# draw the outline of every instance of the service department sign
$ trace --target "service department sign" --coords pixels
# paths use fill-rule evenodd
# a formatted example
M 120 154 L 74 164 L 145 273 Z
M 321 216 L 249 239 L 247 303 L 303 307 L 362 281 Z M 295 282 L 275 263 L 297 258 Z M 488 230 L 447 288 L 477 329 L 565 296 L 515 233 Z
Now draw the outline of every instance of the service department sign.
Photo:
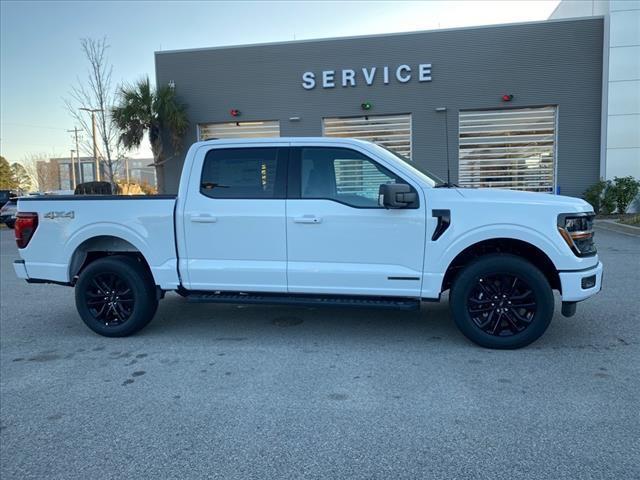
M 304 89 L 309 90 L 315 88 L 317 84 L 322 86 L 322 88 L 333 88 L 337 86 L 348 87 L 355 87 L 363 84 L 370 86 L 377 82 L 386 85 L 393 81 L 400 83 L 409 83 L 415 76 L 419 82 L 430 82 L 432 79 L 431 75 L 432 67 L 431 63 L 426 63 L 413 66 L 406 64 L 399 65 L 391 68 L 387 65 L 380 67 L 375 66 L 371 67 L 364 67 L 360 69 L 324 70 L 316 77 L 316 73 L 312 71 L 304 72 L 302 76 L 302 85 Z

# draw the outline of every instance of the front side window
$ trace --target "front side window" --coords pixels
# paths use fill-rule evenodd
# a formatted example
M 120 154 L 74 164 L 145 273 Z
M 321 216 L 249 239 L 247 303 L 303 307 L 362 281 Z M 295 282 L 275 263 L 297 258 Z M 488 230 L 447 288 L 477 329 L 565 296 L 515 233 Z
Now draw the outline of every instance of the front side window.
M 237 149 L 214 149 L 209 151 L 205 157 L 201 179 L 200 190 L 202 194 L 212 198 L 251 199 L 263 199 L 284 198 L 284 172 L 285 168 L 278 156 L 279 148 L 239 148 Z
M 381 184 L 395 183 L 405 183 L 398 177 L 388 170 L 357 151 L 341 148 L 332 148 L 311 147 L 300 149 L 300 196 L 304 199 L 327 199 L 355 207 L 366 208 L 378 207 L 379 188 Z

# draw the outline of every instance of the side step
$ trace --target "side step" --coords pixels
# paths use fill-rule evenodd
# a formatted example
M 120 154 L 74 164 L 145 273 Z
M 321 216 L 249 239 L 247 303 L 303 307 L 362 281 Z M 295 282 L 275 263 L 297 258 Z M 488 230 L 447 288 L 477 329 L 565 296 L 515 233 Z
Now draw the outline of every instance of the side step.
M 415 310 L 419 309 L 421 302 L 417 299 L 398 297 L 386 297 L 319 295 L 291 294 L 260 293 L 228 292 L 191 292 L 185 291 L 181 294 L 186 297 L 189 302 L 198 303 L 256 304 L 286 305 L 314 307 L 316 306 L 372 308 L 384 309 Z

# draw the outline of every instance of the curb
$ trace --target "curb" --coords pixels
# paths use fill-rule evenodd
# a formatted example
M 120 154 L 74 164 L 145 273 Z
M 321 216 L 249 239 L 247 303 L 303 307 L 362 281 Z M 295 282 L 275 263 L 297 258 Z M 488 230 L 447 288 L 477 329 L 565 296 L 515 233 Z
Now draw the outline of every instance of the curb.
M 601 220 L 595 220 L 595 226 L 602 229 L 633 236 L 640 237 L 640 227 L 622 224 L 614 220 L 603 219 Z

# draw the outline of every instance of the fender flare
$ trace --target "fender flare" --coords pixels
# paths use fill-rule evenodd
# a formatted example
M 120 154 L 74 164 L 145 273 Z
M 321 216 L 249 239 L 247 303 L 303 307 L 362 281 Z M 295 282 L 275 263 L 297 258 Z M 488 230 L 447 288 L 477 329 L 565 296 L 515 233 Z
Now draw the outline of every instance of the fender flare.
M 137 249 L 151 267 L 152 264 L 150 260 L 152 258 L 149 246 L 139 234 L 133 230 L 117 223 L 106 222 L 102 222 L 97 224 L 92 224 L 84 227 L 75 232 L 68 240 L 65 245 L 65 254 L 66 262 L 71 270 L 73 258 L 80 246 L 86 241 L 96 237 L 105 236 L 117 238 L 129 243 Z M 70 270 L 67 275 L 69 276 L 69 281 L 71 281 Z
M 559 246 L 546 236 L 523 225 L 505 224 L 493 224 L 476 228 L 465 233 L 448 246 L 444 251 L 438 260 L 438 264 L 431 267 L 443 273 L 446 272 L 457 256 L 466 249 L 481 242 L 498 239 L 508 239 L 521 241 L 535 247 L 544 253 L 549 259 L 553 265 L 557 268 L 557 263 L 556 258 L 562 256 L 563 252 L 557 247 Z

